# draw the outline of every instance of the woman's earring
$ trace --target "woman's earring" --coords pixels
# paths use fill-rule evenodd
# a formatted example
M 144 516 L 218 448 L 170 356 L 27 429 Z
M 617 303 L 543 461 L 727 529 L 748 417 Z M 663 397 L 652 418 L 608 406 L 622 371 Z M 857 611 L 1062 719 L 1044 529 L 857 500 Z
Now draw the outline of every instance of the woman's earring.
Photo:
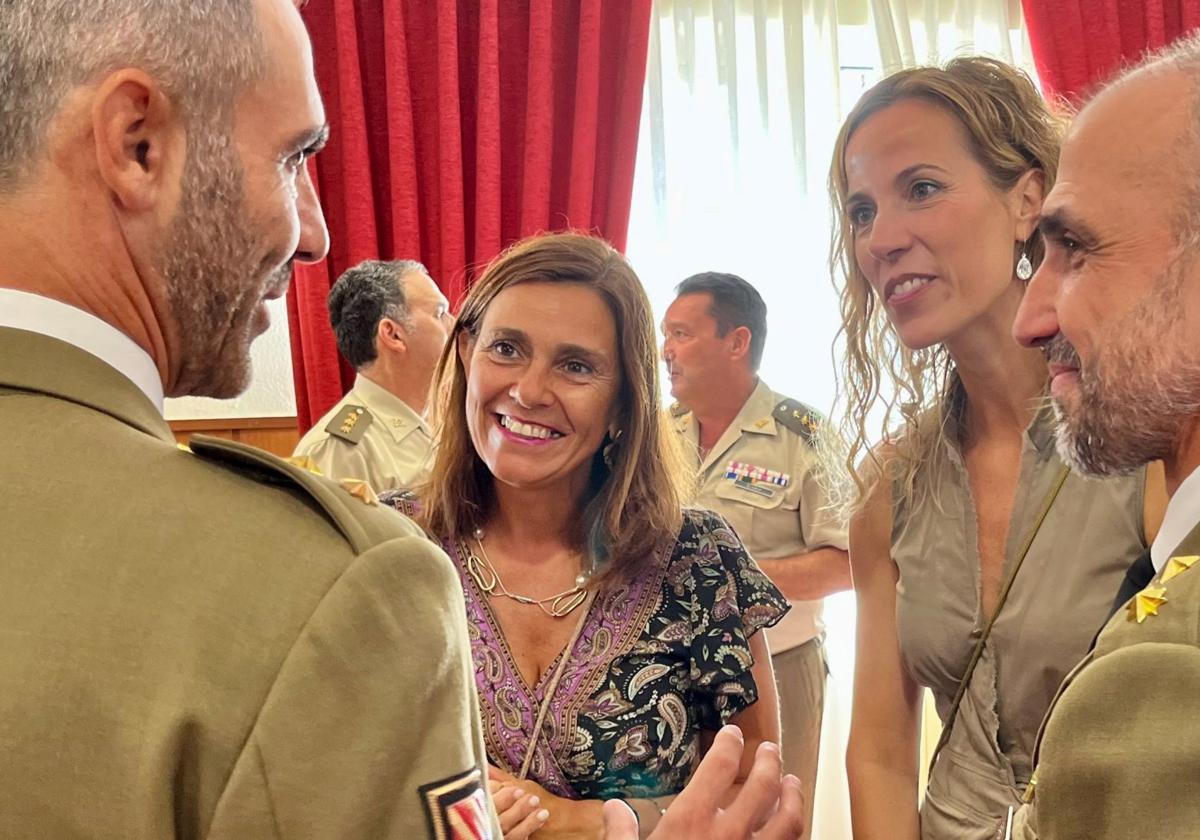
M 1017 278 L 1022 281 L 1028 281 L 1033 275 L 1033 267 L 1029 258 L 1026 244 L 1022 243 L 1021 254 L 1016 266 L 1015 273 Z
M 602 457 L 606 466 L 611 470 L 615 459 L 616 449 L 619 440 L 623 432 L 618 429 L 615 433 L 609 432 L 609 441 L 603 448 L 602 453 Z

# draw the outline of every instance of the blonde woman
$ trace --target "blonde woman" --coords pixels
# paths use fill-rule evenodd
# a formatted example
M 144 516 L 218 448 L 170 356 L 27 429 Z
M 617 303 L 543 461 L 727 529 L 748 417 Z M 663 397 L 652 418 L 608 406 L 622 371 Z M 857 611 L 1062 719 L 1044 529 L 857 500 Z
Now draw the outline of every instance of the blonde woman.
M 1147 494 L 1145 472 L 1101 483 L 1067 474 L 1054 449 L 1052 415 L 1044 399 L 1048 372 L 1041 352 L 1018 347 L 1009 333 L 1025 287 L 1042 254 L 1036 228 L 1041 202 L 1054 180 L 1061 128 L 1027 77 L 1003 63 L 966 57 L 941 68 L 910 69 L 883 80 L 863 96 L 840 131 L 831 173 L 831 189 L 840 224 L 833 255 L 841 276 L 850 469 L 861 493 L 850 526 L 851 561 L 859 605 L 855 695 L 848 759 L 855 838 L 989 840 L 997 836 L 1030 779 L 1036 730 L 1063 676 L 1081 658 L 1108 615 L 1125 571 L 1149 543 L 1148 523 L 1157 524 L 1164 499 L 1160 474 Z M 919 814 L 917 806 L 920 688 L 931 688 L 946 734 Z M 868 412 L 883 393 L 890 393 L 882 430 L 868 428 Z M 883 446 L 869 450 L 886 428 Z

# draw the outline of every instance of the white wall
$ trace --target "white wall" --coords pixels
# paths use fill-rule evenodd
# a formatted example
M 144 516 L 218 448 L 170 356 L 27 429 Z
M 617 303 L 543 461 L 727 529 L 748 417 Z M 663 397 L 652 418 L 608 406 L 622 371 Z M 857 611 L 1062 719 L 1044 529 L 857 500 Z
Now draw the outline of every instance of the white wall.
M 251 348 L 252 364 L 252 380 L 250 388 L 240 396 L 231 400 L 218 400 L 200 397 L 190 397 L 165 400 L 165 417 L 170 420 L 276 417 L 290 417 L 296 414 L 293 378 L 285 298 L 267 302 L 271 320 L 270 328 L 252 344 Z

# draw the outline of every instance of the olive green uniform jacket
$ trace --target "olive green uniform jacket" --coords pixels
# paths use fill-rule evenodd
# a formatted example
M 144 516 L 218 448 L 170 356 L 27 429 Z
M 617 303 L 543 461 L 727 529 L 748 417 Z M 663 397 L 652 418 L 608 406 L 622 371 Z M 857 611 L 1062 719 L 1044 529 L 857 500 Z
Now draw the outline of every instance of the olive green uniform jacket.
M 1017 813 L 1013 836 L 1025 840 L 1103 840 L 1107 838 L 1154 838 L 1158 840 L 1193 840 L 1200 837 L 1200 725 L 1196 725 L 1200 690 L 1200 525 L 1180 544 L 1154 580 L 1109 620 L 1090 654 L 1066 678 L 1044 722 L 1035 756 L 1036 768 L 1025 798 L 1032 801 Z
M 439 825 L 494 821 L 480 775 L 485 766 L 459 583 L 448 560 L 410 521 L 258 450 L 208 438 L 180 449 L 154 406 L 134 385 L 102 361 L 66 343 L 22 330 L 0 330 L 0 838 L 25 838 L 231 838 L 418 838 L 438 836 Z

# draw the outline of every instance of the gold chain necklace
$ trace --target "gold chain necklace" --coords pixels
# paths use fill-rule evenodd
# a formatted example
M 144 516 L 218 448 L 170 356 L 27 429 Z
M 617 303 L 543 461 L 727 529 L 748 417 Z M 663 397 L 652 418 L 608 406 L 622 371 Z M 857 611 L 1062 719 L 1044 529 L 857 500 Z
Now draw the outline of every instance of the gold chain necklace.
M 483 593 L 488 596 L 499 595 L 524 605 L 535 605 L 548 615 L 555 618 L 563 617 L 571 613 L 587 600 L 587 587 L 591 578 L 591 571 L 581 571 L 575 581 L 575 586 L 558 594 L 539 599 L 514 593 L 508 590 L 488 557 L 483 544 L 483 530 L 477 528 L 473 535 L 475 543 L 479 550 L 478 554 L 469 548 L 464 552 L 467 571 Z

